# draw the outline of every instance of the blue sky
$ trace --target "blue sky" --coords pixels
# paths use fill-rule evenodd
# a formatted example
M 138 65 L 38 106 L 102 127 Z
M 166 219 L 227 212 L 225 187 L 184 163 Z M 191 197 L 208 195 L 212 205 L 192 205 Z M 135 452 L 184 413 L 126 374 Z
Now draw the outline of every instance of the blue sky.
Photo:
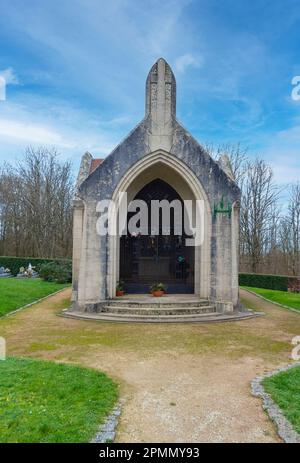
M 77 167 L 82 154 L 88 149 L 95 157 L 105 157 L 144 115 L 144 87 L 147 74 L 152 64 L 162 55 L 173 68 L 177 82 L 177 114 L 180 121 L 201 143 L 240 142 L 249 148 L 251 154 L 263 157 L 272 164 L 278 183 L 300 180 L 300 102 L 291 99 L 292 78 L 300 74 L 300 13 L 299 0 L 194 0 L 109 0 L 0 0 L 0 74 L 7 80 L 6 101 L 0 101 L 0 160 L 14 160 L 23 156 L 26 145 L 55 145 L 64 159 L 71 159 Z

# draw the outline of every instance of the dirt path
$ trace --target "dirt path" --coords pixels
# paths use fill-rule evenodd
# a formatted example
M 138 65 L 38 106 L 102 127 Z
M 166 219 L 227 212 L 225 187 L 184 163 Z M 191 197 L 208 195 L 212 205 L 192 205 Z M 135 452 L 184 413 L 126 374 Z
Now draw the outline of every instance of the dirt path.
M 265 312 L 266 316 L 244 321 L 212 324 L 160 325 L 131 325 L 72 320 L 56 316 L 57 312 L 68 305 L 69 289 L 33 307 L 0 322 L 0 335 L 6 337 L 9 354 L 32 356 L 82 364 L 105 371 L 119 381 L 121 397 L 125 400 L 117 437 L 117 442 L 280 442 L 272 425 L 262 409 L 260 400 L 251 396 L 250 381 L 257 375 L 272 370 L 278 366 L 290 362 L 291 342 L 292 337 L 300 334 L 300 315 L 277 307 L 241 290 L 242 296 L 249 306 Z

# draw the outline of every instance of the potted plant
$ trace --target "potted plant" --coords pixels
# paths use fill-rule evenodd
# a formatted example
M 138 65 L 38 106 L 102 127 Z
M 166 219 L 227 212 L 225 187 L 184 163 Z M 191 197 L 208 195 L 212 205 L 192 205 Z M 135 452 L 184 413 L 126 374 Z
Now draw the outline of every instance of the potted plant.
M 116 287 L 116 296 L 119 297 L 123 296 L 124 294 L 124 283 L 123 281 L 119 281 Z
M 150 289 L 153 296 L 156 297 L 160 297 L 164 295 L 166 289 L 164 284 L 162 283 L 156 283 L 152 285 Z

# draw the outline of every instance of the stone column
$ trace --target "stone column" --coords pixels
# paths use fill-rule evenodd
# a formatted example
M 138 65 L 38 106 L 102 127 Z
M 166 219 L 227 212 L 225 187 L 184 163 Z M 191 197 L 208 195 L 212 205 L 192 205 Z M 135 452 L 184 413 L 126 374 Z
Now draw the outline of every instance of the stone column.
M 232 297 L 232 248 L 231 219 L 226 215 L 218 214 L 215 220 L 215 243 L 216 243 L 214 260 L 215 258 L 215 299 L 218 311 L 222 312 L 226 311 L 227 312 L 233 310 Z
M 75 199 L 73 202 L 73 246 L 72 269 L 72 276 L 73 274 L 72 283 L 72 301 L 75 306 L 78 299 L 78 288 L 79 272 L 81 255 L 83 228 L 84 204 L 81 199 Z
M 239 225 L 240 205 L 239 200 L 233 204 L 232 209 L 231 233 L 232 237 L 232 259 L 231 257 L 232 263 L 232 298 L 233 306 L 236 307 L 238 303 L 239 299 Z
M 97 222 L 96 201 L 89 201 L 85 208 L 81 252 L 79 275 L 78 294 L 78 309 L 86 311 L 94 311 L 99 310 L 99 307 L 106 296 L 106 242 L 107 236 L 98 236 L 96 226 Z

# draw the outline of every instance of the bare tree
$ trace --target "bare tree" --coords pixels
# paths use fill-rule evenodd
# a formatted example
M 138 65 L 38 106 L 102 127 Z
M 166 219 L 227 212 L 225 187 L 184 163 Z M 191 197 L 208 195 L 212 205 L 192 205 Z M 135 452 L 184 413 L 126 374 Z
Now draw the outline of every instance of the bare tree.
M 212 143 L 207 143 L 205 146 L 206 151 L 210 154 L 211 157 L 217 161 L 219 160 L 221 156 L 226 155 L 230 162 L 232 171 L 234 175 L 236 181 L 239 186 L 242 187 L 243 180 L 247 169 L 248 155 L 247 156 L 248 149 L 243 147 L 240 143 L 230 143 L 215 145 Z
M 21 183 L 19 178 L 10 166 L 6 164 L 0 174 L 0 212 L 1 248 L 2 254 L 9 250 L 13 255 L 20 256 L 21 240 L 22 218 Z
M 3 254 L 21 255 L 45 257 L 65 257 L 71 255 L 72 235 L 72 201 L 74 190 L 71 172 L 71 166 L 69 162 L 59 162 L 58 152 L 52 148 L 41 147 L 36 149 L 29 147 L 26 151 L 24 161 L 20 162 L 15 168 L 5 164 L 0 174 L 1 182 L 0 190 L 1 244 Z
M 52 148 L 41 147 L 36 149 L 30 147 L 26 149 L 24 160 L 15 167 L 5 163 L 0 170 L 0 255 L 7 255 L 41 257 L 70 257 L 72 246 L 72 203 L 74 188 L 70 162 L 60 162 L 58 152 Z M 241 271 L 299 274 L 300 270 L 300 184 L 291 185 L 288 206 L 282 211 L 279 206 L 280 190 L 274 182 L 272 170 L 267 163 L 261 160 L 250 161 L 247 156 L 247 150 L 242 148 L 240 144 L 232 144 L 220 145 L 215 148 L 213 144 L 208 144 L 206 149 L 214 159 L 219 160 L 224 154 L 228 157 L 238 184 L 242 190 L 240 240 Z
M 290 186 L 290 193 L 288 206 L 286 215 L 282 219 L 280 229 L 280 236 L 281 246 L 286 257 L 288 271 L 294 275 L 299 275 L 300 271 L 300 182 Z
M 273 173 L 270 167 L 263 161 L 258 159 L 253 162 L 248 162 L 247 165 L 246 175 L 243 184 L 243 192 L 241 204 L 241 233 L 242 251 L 245 256 L 249 258 L 251 271 L 256 273 L 263 258 L 270 246 L 270 235 L 272 236 L 271 230 L 274 225 L 274 213 L 278 200 L 279 190 L 273 180 Z

